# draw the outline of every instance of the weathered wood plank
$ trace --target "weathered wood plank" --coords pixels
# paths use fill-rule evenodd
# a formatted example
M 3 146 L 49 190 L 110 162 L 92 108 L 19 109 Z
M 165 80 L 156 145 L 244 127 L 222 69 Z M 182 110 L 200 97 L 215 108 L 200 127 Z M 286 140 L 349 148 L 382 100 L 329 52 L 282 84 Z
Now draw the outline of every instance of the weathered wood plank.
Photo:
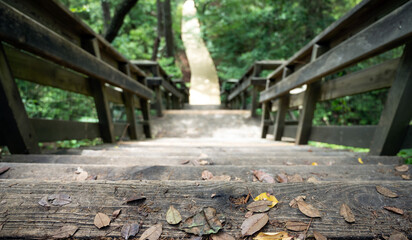
M 261 91 L 260 102 L 264 102 L 278 97 L 286 93 L 292 89 L 300 86 L 304 84 L 308 84 L 320 78 L 350 65 L 354 63 L 373 56 L 397 46 L 403 43 L 412 36 L 412 19 L 409 17 L 412 13 L 412 2 L 408 2 L 396 10 L 349 39 L 324 54 L 316 60 L 295 72 L 288 77 L 277 84 L 262 92 Z
M 39 153 L 40 151 L 38 144 L 38 139 L 34 130 L 30 123 L 17 86 L 6 56 L 2 43 L 0 41 L 0 122 L 2 126 L 0 129 L 1 135 L 4 136 L 4 141 L 7 145 L 11 153 Z
M 183 99 L 183 94 L 172 84 L 168 81 L 167 82 L 164 78 L 162 82 L 162 87 L 167 90 L 167 91 L 171 93 L 176 97 L 180 99 Z
M 412 116 L 411 106 L 412 98 L 412 72 L 411 68 L 412 62 L 412 44 L 411 42 L 405 45 L 403 56 L 401 58 L 398 70 L 393 84 L 389 91 L 387 99 L 377 128 L 374 136 L 370 154 L 381 155 L 394 155 L 398 153 L 404 141 Z
M 79 175 L 75 173 L 78 168 L 80 168 L 87 172 L 89 176 L 97 176 L 97 180 L 161 180 L 165 181 L 172 180 L 202 180 L 202 172 L 206 170 L 211 172 L 215 176 L 229 175 L 232 181 L 253 182 L 253 171 L 258 170 L 263 171 L 274 178 L 281 173 L 290 176 L 298 173 L 302 178 L 305 183 L 309 177 L 313 177 L 319 181 L 356 181 L 360 182 L 373 181 L 387 181 L 402 180 L 401 173 L 397 172 L 394 165 L 333 165 L 329 166 L 323 165 L 318 166 L 304 165 L 289 166 L 283 165 L 258 165 L 250 166 L 212 165 L 199 167 L 187 165 L 179 166 L 135 166 L 104 165 L 84 164 L 47 164 L 2 162 L 0 167 L 9 167 L 10 169 L 5 174 L 0 175 L 0 179 L 26 179 L 75 181 Z M 412 174 L 412 169 L 407 172 L 403 172 L 402 174 Z
M 93 139 L 97 138 L 101 136 L 98 123 L 77 122 L 73 121 L 54 120 L 38 119 L 29 119 L 30 123 L 33 127 L 37 135 L 40 142 L 50 142 L 62 140 L 70 140 L 74 139 L 78 140 L 85 139 Z M 121 123 L 114 123 L 114 132 L 115 136 L 121 136 L 126 125 L 127 124 Z
M 80 48 L 57 34 L 36 22 L 35 22 L 3 2 L 0 2 L 0 13 L 6 21 L 1 21 L 0 28 L 0 37 L 5 41 L 9 43 L 53 61 L 77 71 L 90 76 L 128 90 L 144 98 L 149 99 L 152 94 L 151 90 L 123 74 L 106 63 L 97 59 Z
M 0 221 L 4 222 L 0 237 L 5 238 L 48 238 L 61 227 L 70 224 L 76 225 L 80 228 L 73 237 L 78 238 L 119 238 L 122 225 L 126 222 L 143 222 L 141 233 L 152 225 L 159 222 L 163 224 L 163 236 L 172 237 L 190 237 L 176 227 L 166 224 L 164 215 L 171 204 L 179 210 L 184 219 L 190 216 L 204 207 L 215 207 L 218 213 L 223 213 L 227 220 L 222 230 L 229 233 L 240 239 L 240 227 L 245 218 L 245 205 L 235 205 L 230 201 L 230 197 L 235 198 L 247 195 L 250 191 L 253 196 L 269 191 L 277 197 L 283 204 L 279 204 L 276 208 L 269 211 L 269 219 L 281 222 L 296 220 L 309 223 L 310 219 L 305 216 L 297 209 L 290 208 L 287 203 L 295 197 L 304 193 L 307 197 L 307 202 L 320 210 L 323 218 L 313 219 L 308 234 L 315 230 L 319 231 L 330 239 L 369 238 L 384 235 L 390 235 L 395 229 L 406 233 L 411 238 L 411 226 L 409 220 L 398 215 L 382 210 L 384 206 L 392 205 L 402 209 L 407 212 L 412 210 L 408 200 L 411 198 L 412 186 L 411 182 L 402 181 L 376 181 L 364 183 L 352 182 L 343 183 L 337 182 L 314 184 L 280 184 L 275 187 L 271 184 L 257 183 L 238 183 L 230 182 L 226 183 L 206 182 L 164 182 L 126 181 L 121 183 L 101 181 L 78 183 L 54 181 L 46 181 L 40 182 L 29 180 L 0 180 L 0 186 L 4 203 L 1 209 L 6 209 L 7 215 L 0 216 Z M 64 193 L 70 195 L 73 202 L 62 207 L 43 208 L 37 203 L 43 196 L 57 193 Z M 122 208 L 122 213 L 107 229 L 99 230 L 93 224 L 93 220 L 98 211 L 110 215 L 114 210 Z M 339 214 L 339 209 L 342 203 L 348 204 L 356 216 L 356 223 L 348 224 Z M 143 193 L 146 197 L 146 208 L 138 207 L 124 204 L 124 198 Z M 374 188 L 378 185 L 382 185 L 397 193 L 401 197 L 388 199 L 379 194 Z M 274 232 L 283 230 L 283 226 L 279 227 L 268 224 L 261 231 L 266 232 Z M 211 198 L 212 194 L 216 194 L 215 198 Z

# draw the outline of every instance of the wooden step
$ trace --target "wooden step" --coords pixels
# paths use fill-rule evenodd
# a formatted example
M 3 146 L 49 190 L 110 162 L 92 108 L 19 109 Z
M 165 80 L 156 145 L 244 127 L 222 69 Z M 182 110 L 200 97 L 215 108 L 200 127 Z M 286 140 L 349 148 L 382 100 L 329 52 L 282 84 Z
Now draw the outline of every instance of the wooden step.
M 155 165 L 170 166 L 182 165 L 183 163 L 194 164 L 204 159 L 208 164 L 217 165 L 307 165 L 314 163 L 321 165 L 360 165 L 358 156 L 300 156 L 297 154 L 289 156 L 263 155 L 265 156 L 245 156 L 244 154 L 234 155 L 228 155 L 200 157 L 199 155 L 193 156 L 183 156 L 151 154 L 130 154 L 125 156 L 120 154 L 103 155 L 99 156 L 69 155 L 36 155 L 18 155 L 6 156 L 0 158 L 0 162 L 33 163 L 47 163 L 70 164 L 99 164 L 125 166 L 135 165 L 144 166 L 153 166 Z M 360 157 L 364 165 L 380 164 L 388 165 L 401 164 L 405 161 L 399 157 L 388 157 L 384 156 L 380 157 L 364 155 Z
M 253 170 L 259 170 L 264 172 L 275 178 L 279 174 L 284 174 L 291 176 L 298 173 L 305 181 L 312 177 L 319 181 L 353 181 L 402 180 L 401 174 L 412 174 L 412 169 L 407 172 L 398 172 L 394 169 L 395 165 L 348 165 L 318 166 L 304 166 L 300 165 L 296 166 L 272 165 L 262 166 L 233 166 L 229 165 L 189 166 L 185 165 L 181 166 L 131 166 L 109 165 L 60 164 L 13 163 L 0 163 L 0 167 L 11 167 L 8 171 L 0 176 L 0 179 L 25 179 L 48 180 L 64 180 L 68 181 L 83 180 L 88 176 L 96 176 L 98 180 L 202 180 L 202 172 L 207 170 L 217 177 L 224 175 L 230 176 L 230 181 L 238 181 L 249 182 L 256 181 L 253 176 Z M 75 173 L 78 168 L 83 169 L 87 174 L 80 175 Z
M 0 180 L 1 206 L 0 223 L 1 227 L 0 238 L 37 238 L 48 239 L 63 226 L 75 225 L 80 229 L 75 233 L 74 238 L 121 238 L 121 229 L 124 224 L 134 222 L 143 224 L 138 236 L 149 227 L 157 223 L 163 223 L 162 236 L 172 238 L 187 238 L 191 236 L 165 222 L 165 214 L 171 204 L 179 210 L 184 220 L 205 207 L 213 207 L 225 216 L 225 224 L 222 230 L 240 239 L 240 226 L 245 219 L 246 205 L 236 205 L 232 199 L 244 197 L 250 192 L 254 197 L 263 192 L 271 192 L 280 202 L 268 213 L 270 222 L 263 228 L 261 232 L 275 232 L 285 230 L 283 226 L 286 221 L 300 221 L 311 224 L 307 234 L 311 237 L 314 230 L 318 231 L 329 239 L 374 239 L 389 235 L 396 231 L 402 232 L 412 238 L 411 214 L 412 182 L 408 181 L 338 182 L 276 184 L 233 182 L 175 181 L 133 181 L 113 182 L 107 181 L 75 182 L 22 180 Z M 288 202 L 299 195 L 306 195 L 306 202 L 320 210 L 322 217 L 311 219 L 302 214 L 298 209 L 291 208 Z M 72 202 L 66 206 L 45 208 L 37 203 L 45 196 L 58 193 L 71 195 Z M 109 227 L 99 230 L 93 224 L 94 217 L 99 212 L 109 215 L 116 209 L 122 209 L 121 214 Z M 356 219 L 355 223 L 349 225 L 339 214 L 341 203 L 346 203 L 352 210 Z M 387 187 L 400 196 L 391 199 L 378 193 L 375 189 L 377 185 Z M 134 195 L 144 195 L 147 200 L 139 205 L 124 204 L 124 199 Z M 401 216 L 383 209 L 386 205 L 404 209 L 405 214 Z

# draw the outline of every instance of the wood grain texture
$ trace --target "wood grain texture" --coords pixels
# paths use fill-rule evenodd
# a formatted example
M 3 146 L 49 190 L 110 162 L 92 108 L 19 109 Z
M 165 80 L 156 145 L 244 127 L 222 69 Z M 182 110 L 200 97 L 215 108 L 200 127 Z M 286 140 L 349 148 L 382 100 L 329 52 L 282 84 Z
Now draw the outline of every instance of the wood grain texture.
M 412 209 L 407 199 L 411 199 L 412 182 L 398 181 L 347 182 L 343 183 L 335 182 L 315 184 L 289 184 L 237 183 L 229 182 L 225 183 L 188 181 L 179 182 L 137 181 L 125 181 L 121 183 L 106 181 L 99 181 L 79 183 L 55 181 L 9 180 L 0 180 L 0 188 L 3 203 L 2 207 L 3 213 L 0 217 L 0 221 L 4 222 L 0 237 L 5 238 L 47 238 L 50 234 L 66 224 L 78 225 L 79 229 L 73 238 L 95 238 L 99 237 L 120 238 L 120 227 L 126 222 L 142 222 L 142 232 L 150 226 L 156 223 L 163 223 L 163 236 L 172 237 L 189 237 L 183 232 L 165 222 L 165 213 L 171 204 L 181 212 L 183 218 L 187 218 L 203 207 L 210 206 L 215 208 L 226 216 L 226 223 L 223 230 L 238 238 L 240 237 L 240 226 L 244 219 L 245 210 L 240 206 L 232 204 L 228 198 L 246 196 L 249 190 L 254 197 L 262 192 L 268 191 L 275 195 L 281 202 L 273 209 L 269 211 L 269 220 L 283 221 L 302 221 L 307 222 L 311 221 L 297 210 L 289 207 L 288 202 L 293 198 L 299 195 L 305 194 L 308 202 L 320 210 L 323 218 L 313 220 L 309 233 L 310 235 L 314 229 L 331 239 L 340 238 L 370 238 L 391 234 L 394 229 L 406 233 L 411 237 L 412 228 L 409 217 L 401 217 L 381 209 L 387 205 L 394 205 L 409 213 Z M 49 209 L 42 207 L 37 203 L 43 196 L 56 193 L 64 193 L 72 196 L 72 203 L 62 207 L 53 207 Z M 107 229 L 99 230 L 93 225 L 93 219 L 97 212 L 109 214 L 119 208 L 123 209 L 121 215 Z M 355 214 L 357 221 L 353 224 L 347 224 L 343 218 L 339 216 L 339 208 L 342 203 L 347 203 Z M 124 204 L 123 198 L 134 194 L 144 194 L 147 199 L 144 203 L 146 208 Z M 388 199 L 376 192 L 375 185 L 382 185 L 399 194 L 400 198 Z M 271 231 L 278 231 L 283 229 L 268 224 L 261 230 L 266 232 Z M 143 213 L 144 209 L 148 212 L 146 218 Z M 213 199 L 210 194 L 217 194 Z

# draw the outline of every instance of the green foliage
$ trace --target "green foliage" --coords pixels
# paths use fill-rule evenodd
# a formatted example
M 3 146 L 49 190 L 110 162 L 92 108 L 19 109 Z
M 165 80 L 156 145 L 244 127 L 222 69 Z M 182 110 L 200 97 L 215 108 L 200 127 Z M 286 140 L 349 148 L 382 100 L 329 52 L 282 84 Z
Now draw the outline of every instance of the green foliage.
M 408 149 L 402 149 L 397 155 L 403 158 L 405 158 L 405 163 L 408 164 L 412 164 L 412 148 Z
M 39 143 L 39 146 L 43 149 L 52 150 L 64 148 L 76 148 L 90 146 L 94 146 L 99 144 L 103 144 L 102 140 L 99 138 L 95 138 L 97 139 L 92 139 L 74 140 L 70 140 L 58 141 L 51 143 Z
M 365 148 L 360 148 L 347 146 L 332 144 L 325 143 L 312 141 L 310 141 L 309 140 L 308 145 L 316 147 L 324 148 L 328 148 L 340 150 L 349 150 L 353 152 L 362 152 L 366 153 L 369 152 L 369 149 Z

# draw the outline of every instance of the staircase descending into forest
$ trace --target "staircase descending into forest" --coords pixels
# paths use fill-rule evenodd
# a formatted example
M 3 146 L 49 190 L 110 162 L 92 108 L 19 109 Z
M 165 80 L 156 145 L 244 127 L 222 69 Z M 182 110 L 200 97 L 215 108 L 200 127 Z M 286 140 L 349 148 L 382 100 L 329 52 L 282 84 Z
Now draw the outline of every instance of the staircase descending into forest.
M 285 222 L 300 221 L 310 225 L 307 236 L 312 236 L 315 230 L 329 238 L 350 239 L 377 238 L 392 235 L 396 230 L 411 236 L 412 184 L 401 177 L 410 173 L 396 171 L 395 167 L 403 162 L 397 157 L 375 157 L 360 153 L 333 150 L 260 139 L 254 136 L 258 124 L 248 116 L 249 111 L 229 110 L 182 110 L 178 111 L 165 111 L 165 117 L 154 121 L 154 130 L 161 138 L 139 142 L 122 142 L 81 149 L 75 149 L 40 155 L 11 155 L 1 159 L 0 168 L 9 167 L 8 171 L 1 175 L 0 218 L 0 238 L 49 238 L 59 233 L 61 227 L 75 225 L 78 229 L 73 238 L 120 238 L 123 225 L 132 222 L 141 223 L 141 230 L 138 236 L 149 227 L 157 223 L 163 223 L 163 236 L 172 239 L 190 238 L 192 235 L 180 230 L 178 225 L 169 225 L 166 221 L 166 212 L 171 204 L 179 211 L 184 220 L 205 207 L 213 207 L 226 218 L 221 231 L 227 233 L 241 240 L 241 226 L 247 211 L 245 207 L 253 201 L 248 195 L 255 197 L 264 192 L 274 195 L 280 202 L 268 212 L 269 222 L 260 232 L 276 232 L 285 230 Z M 321 218 L 308 218 L 297 209 L 289 206 L 290 200 L 301 195 L 306 196 L 306 202 L 320 210 Z M 53 194 L 67 194 L 72 198 L 69 205 L 44 207 L 37 203 L 44 197 Z M 120 214 L 107 228 L 99 229 L 93 225 L 95 215 L 100 212 L 110 216 L 116 209 L 122 209 Z M 349 224 L 338 214 L 342 203 L 348 204 L 355 216 L 355 223 Z M 259 182 L 252 173 L 256 170 L 276 179 L 290 182 L 278 183 Z M 398 198 L 389 198 L 377 192 L 376 186 L 386 187 L 397 194 Z M 147 197 L 143 202 L 125 204 L 125 199 L 138 195 Z M 404 210 L 404 215 L 399 215 L 384 209 L 386 205 Z M 202 176 L 209 179 L 206 170 L 213 174 L 212 179 L 202 180 Z M 294 235 L 304 232 L 289 232 Z M 208 122 L 208 128 L 203 127 Z

